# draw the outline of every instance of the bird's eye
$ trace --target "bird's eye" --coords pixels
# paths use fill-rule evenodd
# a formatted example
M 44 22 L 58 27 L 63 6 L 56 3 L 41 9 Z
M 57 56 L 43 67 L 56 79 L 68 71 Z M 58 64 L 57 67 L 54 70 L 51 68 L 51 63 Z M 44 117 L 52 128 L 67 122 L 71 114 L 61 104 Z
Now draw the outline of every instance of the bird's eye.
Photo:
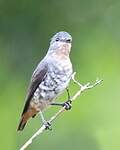
M 59 38 L 57 38 L 56 41 L 59 41 Z
M 71 43 L 71 39 L 69 39 L 65 41 L 68 43 Z

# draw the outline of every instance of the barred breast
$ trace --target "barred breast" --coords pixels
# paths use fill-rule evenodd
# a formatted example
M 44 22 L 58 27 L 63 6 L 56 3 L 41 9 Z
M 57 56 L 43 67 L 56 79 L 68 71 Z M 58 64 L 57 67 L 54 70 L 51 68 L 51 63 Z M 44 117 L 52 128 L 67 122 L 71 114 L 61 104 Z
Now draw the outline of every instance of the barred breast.
M 44 79 L 39 86 L 35 92 L 33 98 L 31 102 L 31 105 L 36 105 L 35 108 L 37 105 L 37 110 L 39 111 L 44 109 L 47 106 L 60 94 L 61 94 L 68 85 L 70 81 L 72 73 L 72 66 L 70 62 L 70 60 L 68 60 L 61 62 L 56 60 L 54 63 L 49 62 L 48 67 L 48 71 Z

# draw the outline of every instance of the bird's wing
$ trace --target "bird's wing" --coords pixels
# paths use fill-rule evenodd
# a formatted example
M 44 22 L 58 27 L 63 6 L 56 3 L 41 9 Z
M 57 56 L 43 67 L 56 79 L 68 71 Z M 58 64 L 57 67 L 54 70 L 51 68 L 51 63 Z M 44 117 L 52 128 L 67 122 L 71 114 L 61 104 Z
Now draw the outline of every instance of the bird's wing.
M 46 74 L 47 74 L 48 68 L 48 67 L 47 63 L 43 62 L 45 63 L 40 63 L 34 72 L 31 79 L 31 82 L 28 89 L 28 93 L 26 99 L 25 105 L 23 110 L 22 115 L 26 112 L 29 106 L 30 101 L 32 98 L 34 94 L 34 93 L 39 85 L 43 80 L 44 79 Z

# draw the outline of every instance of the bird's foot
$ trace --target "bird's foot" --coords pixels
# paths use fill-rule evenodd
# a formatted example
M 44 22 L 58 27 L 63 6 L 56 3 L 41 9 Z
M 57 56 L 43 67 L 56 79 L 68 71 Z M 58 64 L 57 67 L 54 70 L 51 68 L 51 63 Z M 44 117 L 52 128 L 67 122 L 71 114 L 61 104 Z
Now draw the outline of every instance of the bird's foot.
M 65 101 L 67 102 L 61 103 L 51 103 L 51 105 L 56 106 L 61 106 L 65 108 L 66 110 L 70 110 L 72 107 L 71 103 L 73 102 L 69 99 L 70 100 Z
M 45 130 L 52 130 L 51 123 L 48 121 L 44 121 L 44 123 L 43 123 L 45 126 Z
M 72 108 L 72 104 L 71 106 L 72 101 L 70 100 L 69 100 L 64 103 L 63 104 L 63 108 L 64 106 L 66 110 L 70 110 Z

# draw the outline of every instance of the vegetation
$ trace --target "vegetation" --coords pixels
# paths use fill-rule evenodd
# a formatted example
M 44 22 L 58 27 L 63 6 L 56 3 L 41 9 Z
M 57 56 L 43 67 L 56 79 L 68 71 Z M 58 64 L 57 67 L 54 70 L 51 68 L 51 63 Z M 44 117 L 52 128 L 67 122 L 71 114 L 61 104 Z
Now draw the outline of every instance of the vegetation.
M 89 81 L 93 81 L 98 77 L 104 80 L 103 84 L 90 91 L 87 91 L 74 103 L 71 111 L 67 112 L 61 117 L 56 120 L 52 127 L 54 129 L 50 132 L 46 132 L 36 139 L 28 149 L 31 150 L 47 149 L 52 150 L 71 150 L 75 149 L 86 150 L 120 150 L 120 144 L 119 140 L 120 134 L 120 90 L 120 42 L 120 0 L 79 0 L 63 0 L 59 1 L 51 0 L 35 0 L 37 1 L 29 0 L 22 0 L 17 1 L 13 0 L 9 1 L 5 0 L 1 0 L 0 3 L 0 112 L 1 116 L 0 123 L 0 149 L 5 150 L 14 150 L 19 149 L 22 144 L 40 127 L 41 123 L 39 116 L 34 119 L 31 119 L 23 132 L 17 132 L 16 129 L 20 118 L 20 114 L 22 110 L 28 85 L 32 72 L 38 63 L 46 53 L 48 48 L 50 39 L 53 34 L 59 31 L 64 30 L 70 33 L 73 38 L 73 45 L 71 53 L 71 58 L 74 69 L 77 73 L 77 78 L 83 84 Z M 59 109 L 54 107 L 53 107 L 44 112 L 47 119 Z M 71 83 L 70 88 L 71 94 L 75 93 L 78 88 L 77 86 Z M 59 101 L 67 98 L 66 92 L 59 99 Z

